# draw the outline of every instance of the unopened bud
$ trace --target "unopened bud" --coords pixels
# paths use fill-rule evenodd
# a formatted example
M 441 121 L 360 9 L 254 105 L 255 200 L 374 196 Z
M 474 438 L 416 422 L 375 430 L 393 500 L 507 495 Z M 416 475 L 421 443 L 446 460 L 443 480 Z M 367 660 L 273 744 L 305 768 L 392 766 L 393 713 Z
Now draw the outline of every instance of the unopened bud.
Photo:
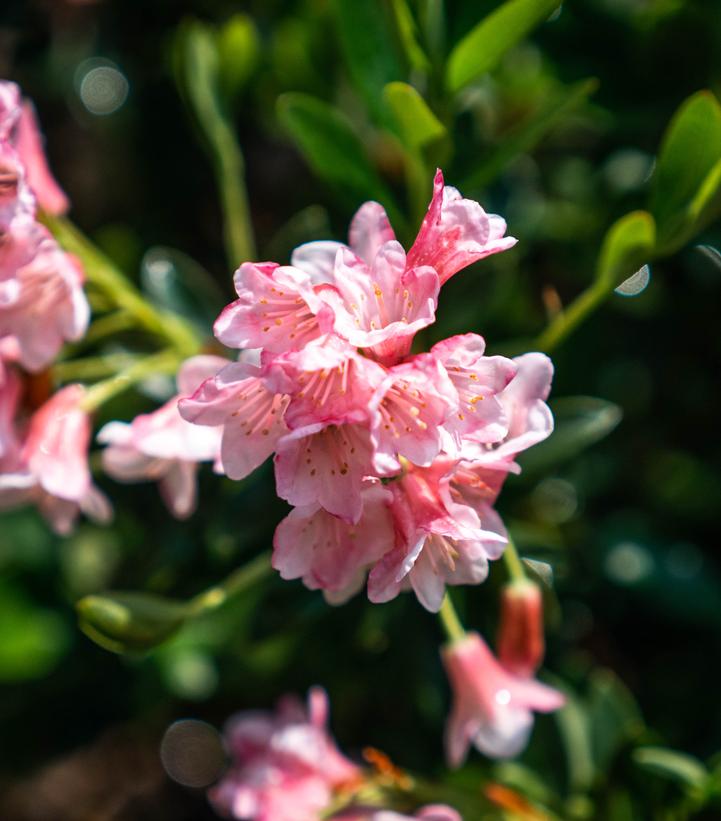
M 167 639 L 182 626 L 188 615 L 188 609 L 185 603 L 148 594 L 125 592 L 86 596 L 76 604 L 80 627 L 87 636 L 104 648 L 118 653 L 146 651 Z
M 498 659 L 508 671 L 520 676 L 529 677 L 533 675 L 540 665 L 544 654 L 543 607 L 541 590 L 535 583 L 525 580 L 508 584 L 502 591 L 501 614 L 497 640 Z

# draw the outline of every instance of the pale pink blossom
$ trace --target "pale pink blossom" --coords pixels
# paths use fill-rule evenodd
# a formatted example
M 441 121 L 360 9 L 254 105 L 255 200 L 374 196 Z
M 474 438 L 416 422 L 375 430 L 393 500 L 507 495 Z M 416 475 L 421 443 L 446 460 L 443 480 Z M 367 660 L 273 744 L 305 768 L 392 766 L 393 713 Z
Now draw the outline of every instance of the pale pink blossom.
M 435 175 L 433 197 L 416 239 L 408 254 L 407 263 L 408 267 L 431 266 L 436 270 L 442 284 L 460 270 L 475 262 L 488 256 L 510 248 L 518 242 L 514 237 L 505 237 L 506 223 L 501 217 L 486 213 L 478 202 L 462 198 L 457 189 L 445 185 L 442 172 L 438 170 Z
M 6 142 L 0 141 L 0 241 L 6 232 L 12 231 L 14 225 L 34 221 L 35 200 L 27 183 L 25 170 L 16 151 Z
M 97 440 L 107 446 L 103 452 L 103 469 L 117 481 L 134 482 L 141 480 L 157 480 L 163 500 L 176 518 L 186 518 L 194 512 L 197 498 L 196 475 L 200 461 L 214 461 L 219 458 L 222 428 L 194 425 L 184 420 L 178 410 L 178 400 L 192 394 L 204 380 L 213 376 L 227 364 L 227 360 L 214 356 L 200 355 L 185 361 L 179 370 L 177 378 L 178 393 L 156 411 L 136 417 L 131 423 L 113 422 L 106 424 L 98 434 Z
M 178 406 L 182 418 L 197 425 L 222 426 L 221 451 L 220 458 L 223 470 L 232 480 L 242 479 L 263 463 L 275 450 L 278 440 L 289 431 L 283 417 L 289 398 L 269 389 L 262 368 L 249 361 L 238 361 L 225 366 L 216 375 L 205 380 L 191 396 L 180 400 Z
M 242 264 L 235 274 L 234 280 L 238 299 L 226 307 L 216 321 L 214 328 L 216 337 L 230 348 L 260 348 L 277 353 L 298 348 L 330 329 L 330 309 L 321 302 L 313 289 L 310 278 L 305 272 L 291 266 L 279 266 L 274 263 L 248 263 Z
M 362 489 L 363 509 L 361 519 L 354 526 L 332 515 L 319 506 L 297 507 L 278 525 L 275 535 L 272 564 L 284 579 L 301 578 L 308 589 L 321 589 L 329 603 L 340 604 L 363 587 L 368 568 L 393 547 L 394 531 L 388 503 L 392 494 L 380 484 L 372 484 Z
M 56 393 L 32 415 L 20 450 L 0 462 L 0 509 L 34 502 L 56 532 L 66 534 L 70 532 L 80 512 L 100 522 L 107 522 L 111 516 L 111 508 L 106 498 L 93 484 L 88 463 L 88 451 L 91 433 L 91 423 L 88 415 L 82 408 L 84 388 L 78 384 L 67 386 Z
M 19 448 L 19 438 L 17 430 L 17 415 L 21 392 L 21 385 L 19 377 L 13 370 L 3 365 L 0 359 L 0 464 Z
M 478 633 L 469 633 L 462 639 L 451 643 L 443 649 L 442 656 L 452 689 L 453 703 L 446 727 L 446 754 L 450 766 L 457 767 L 462 764 L 471 745 L 492 758 L 506 758 L 516 756 L 526 745 L 533 725 L 533 712 L 552 712 L 563 706 L 565 699 L 561 693 L 528 677 L 515 675 L 504 668 L 496 659 Z
M 419 819 L 423 821 L 464 821 L 459 813 L 454 809 L 446 805 L 428 805 L 419 809 L 412 815 L 401 814 L 391 810 L 368 807 L 364 808 L 360 807 L 344 811 L 337 815 L 332 816 L 333 821 L 411 821 Z
M 450 485 L 457 462 L 451 459 L 437 459 L 430 467 L 420 468 L 408 465 L 403 476 L 385 485 L 393 494 L 391 506 L 396 533 L 395 546 L 371 570 L 368 581 L 368 595 L 372 602 L 386 602 L 405 589 L 412 588 L 422 605 L 433 613 L 440 609 L 447 584 L 478 584 L 487 577 L 488 560 L 500 557 L 506 542 L 505 535 L 495 530 L 496 521 L 483 521 L 471 506 L 453 500 Z
M 309 694 L 307 712 L 295 699 L 287 697 L 281 701 L 275 714 L 258 711 L 240 713 L 230 720 L 225 731 L 225 738 L 232 760 L 231 767 L 219 783 L 209 791 L 209 797 L 215 808 L 227 817 L 252 821 L 318 821 L 322 813 L 328 809 L 337 791 L 357 782 L 360 776 L 360 769 L 339 752 L 328 730 L 328 701 L 324 690 L 314 687 Z
M 69 208 L 69 200 L 51 173 L 47 162 L 40 130 L 32 102 L 24 101 L 22 108 L 22 112 L 17 125 L 15 145 L 25 169 L 28 183 L 35 196 L 40 207 L 49 214 L 56 215 L 65 214 Z
M 29 371 L 37 371 L 47 366 L 55 357 L 65 341 L 73 341 L 83 337 L 89 320 L 89 307 L 82 287 L 83 277 L 79 264 L 74 257 L 63 252 L 48 231 L 37 223 L 27 222 L 6 235 L 0 243 L 0 358 L 17 362 Z
M 20 89 L 17 84 L 9 81 L 0 81 L 0 140 L 5 140 L 10 141 L 15 128 L 21 116 L 22 105 Z

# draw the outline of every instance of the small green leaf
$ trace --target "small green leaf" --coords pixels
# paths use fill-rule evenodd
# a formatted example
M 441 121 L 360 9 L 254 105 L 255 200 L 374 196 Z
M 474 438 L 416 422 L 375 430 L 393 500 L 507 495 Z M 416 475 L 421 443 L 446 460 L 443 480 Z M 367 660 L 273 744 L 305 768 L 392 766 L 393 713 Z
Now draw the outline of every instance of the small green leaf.
M 567 701 L 564 707 L 555 714 L 557 724 L 565 752 L 569 786 L 574 790 L 584 791 L 588 789 L 594 780 L 594 769 L 591 744 L 590 728 L 587 716 L 579 700 L 572 695 L 566 693 Z
M 684 102 L 673 117 L 663 138 L 654 175 L 650 209 L 659 225 L 659 235 L 664 245 L 673 245 L 678 234 L 688 229 L 689 209 L 716 165 L 721 159 L 721 107 L 713 94 L 708 91 L 699 91 Z M 709 199 L 706 194 L 701 196 L 701 201 Z
M 385 86 L 383 93 L 383 99 L 390 113 L 400 139 L 404 146 L 414 151 L 420 150 L 426 146 L 447 136 L 447 130 L 431 110 L 423 98 L 413 86 L 402 82 L 392 82 Z
M 661 747 L 638 747 L 633 753 L 632 757 L 635 763 L 644 770 L 676 783 L 687 790 L 695 791 L 702 790 L 705 786 L 709 776 L 708 770 L 699 760 L 688 754 Z
M 626 280 L 643 265 L 649 262 L 654 252 L 656 235 L 654 218 L 647 211 L 634 211 L 617 220 L 607 232 L 600 251 L 596 274 L 596 279 L 610 289 L 615 287 Z
M 406 0 L 391 0 L 392 7 L 395 17 L 397 31 L 409 65 L 415 70 L 427 74 L 431 67 L 429 59 L 418 42 L 416 23 Z
M 622 417 L 622 411 L 617 405 L 602 399 L 583 396 L 561 398 L 550 403 L 555 421 L 555 430 L 548 439 L 525 452 L 519 461 L 525 471 L 532 473 L 544 471 L 576 455 L 609 434 L 619 423 Z
M 591 730 L 591 740 L 594 763 L 598 772 L 607 772 L 614 757 L 623 744 L 635 739 L 643 730 L 643 722 L 638 708 L 630 692 L 611 670 L 597 669 L 590 673 L 588 714 Z
M 448 61 L 446 83 L 449 90 L 454 93 L 459 91 L 471 82 L 494 68 L 505 53 L 520 41 L 535 27 L 549 17 L 556 8 L 561 4 L 561 0 L 508 0 L 480 22 L 453 48 Z
M 316 98 L 300 93 L 286 93 L 278 99 L 278 117 L 315 173 L 350 202 L 366 199 L 380 200 L 388 208 L 392 198 L 369 161 L 362 143 L 349 120 L 336 108 Z
M 404 75 L 398 55 L 386 3 L 379 0 L 335 0 L 336 15 L 340 38 L 351 78 L 356 88 L 365 98 L 369 108 L 377 114 L 382 114 L 379 104 L 382 89 L 389 81 L 401 79 Z
M 560 93 L 555 93 L 549 96 L 532 115 L 506 134 L 501 135 L 498 147 L 487 156 L 471 171 L 462 184 L 462 190 L 482 188 L 494 180 L 509 164 L 514 158 L 533 149 L 539 142 L 592 94 L 598 86 L 598 82 L 593 78 L 580 82 Z
M 234 14 L 220 29 L 217 36 L 219 78 L 222 90 L 227 100 L 233 101 L 243 89 L 257 65 L 260 54 L 260 45 L 257 29 L 252 19 L 246 14 Z
M 118 653 L 147 651 L 167 639 L 180 628 L 191 613 L 190 608 L 186 603 L 150 594 L 134 592 L 109 592 L 101 595 L 86 596 L 76 603 L 80 629 L 92 640 L 105 649 Z

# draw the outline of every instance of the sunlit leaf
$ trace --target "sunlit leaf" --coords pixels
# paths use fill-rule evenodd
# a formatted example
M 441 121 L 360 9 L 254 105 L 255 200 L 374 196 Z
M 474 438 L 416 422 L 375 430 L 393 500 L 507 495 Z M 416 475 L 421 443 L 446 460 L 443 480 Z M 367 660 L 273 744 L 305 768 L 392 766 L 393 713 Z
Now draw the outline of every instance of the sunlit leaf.
M 493 69 L 505 53 L 528 34 L 537 25 L 547 19 L 560 4 L 562 0 L 508 0 L 480 22 L 454 47 L 448 60 L 446 80 L 448 89 L 452 92 L 457 92 L 474 80 Z
M 388 209 L 392 198 L 369 161 L 362 143 L 349 120 L 336 108 L 311 96 L 298 93 L 286 93 L 278 100 L 278 116 L 311 167 L 319 177 L 351 201 L 356 202 L 365 199 L 380 200 Z
M 580 82 L 560 93 L 555 93 L 541 103 L 537 111 L 506 134 L 502 135 L 498 147 L 490 152 L 468 175 L 462 185 L 463 190 L 484 187 L 503 171 L 515 157 L 530 151 L 550 132 L 585 101 L 597 89 L 598 83 L 594 78 Z
M 663 747 L 648 746 L 636 748 L 632 755 L 634 762 L 643 769 L 667 780 L 671 780 L 687 790 L 702 790 L 709 776 L 708 770 L 699 760 L 690 755 Z
M 525 471 L 534 473 L 547 470 L 564 461 L 575 456 L 612 432 L 622 419 L 622 411 L 618 405 L 599 398 L 576 396 L 555 400 L 550 403 L 555 418 L 555 430 L 548 439 L 525 452 L 518 460 Z
M 415 70 L 425 73 L 430 70 L 430 61 L 418 42 L 416 24 L 408 4 L 406 0 L 390 0 L 395 17 L 397 30 L 408 64 Z
M 673 244 L 675 236 L 684 230 L 690 218 L 689 209 L 696 198 L 700 197 L 695 206 L 696 210 L 705 206 L 710 196 L 709 189 L 718 187 L 717 171 L 712 180 L 706 182 L 709 176 L 721 158 L 721 106 L 710 91 L 700 91 L 686 100 L 673 117 L 664 136 L 659 153 L 654 176 L 650 208 L 659 226 L 659 236 L 664 245 Z M 706 186 L 705 194 L 698 194 L 705 182 Z
M 402 143 L 407 147 L 413 150 L 419 150 L 429 144 L 444 138 L 447 134 L 446 129 L 429 107 L 423 98 L 413 86 L 402 82 L 392 82 L 385 86 L 383 93 L 383 99 L 391 114 L 392 119 Z
M 371 110 L 381 114 L 380 97 L 383 87 L 389 82 L 403 78 L 404 74 L 394 40 L 390 16 L 385 3 L 380 0 L 335 0 L 334 4 L 341 43 L 351 77 L 355 86 L 364 97 Z
M 596 274 L 597 280 L 611 289 L 621 284 L 648 262 L 653 255 L 656 237 L 654 218 L 647 211 L 634 211 L 617 220 L 606 233 L 599 256 Z
M 226 98 L 231 101 L 242 91 L 256 66 L 260 55 L 260 45 L 257 29 L 252 19 L 247 14 L 234 14 L 220 29 L 217 36 L 219 64 L 218 68 L 221 87 Z

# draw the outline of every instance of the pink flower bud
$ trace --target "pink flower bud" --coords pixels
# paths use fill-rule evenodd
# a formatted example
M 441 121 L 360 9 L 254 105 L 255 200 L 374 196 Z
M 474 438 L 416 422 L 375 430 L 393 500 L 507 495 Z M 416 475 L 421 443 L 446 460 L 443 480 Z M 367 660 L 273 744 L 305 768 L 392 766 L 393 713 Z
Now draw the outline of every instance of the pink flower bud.
M 507 585 L 502 591 L 501 616 L 497 640 L 497 646 L 499 661 L 510 672 L 520 676 L 531 677 L 541 664 L 544 654 L 543 607 L 541 590 L 535 583 L 525 580 Z

